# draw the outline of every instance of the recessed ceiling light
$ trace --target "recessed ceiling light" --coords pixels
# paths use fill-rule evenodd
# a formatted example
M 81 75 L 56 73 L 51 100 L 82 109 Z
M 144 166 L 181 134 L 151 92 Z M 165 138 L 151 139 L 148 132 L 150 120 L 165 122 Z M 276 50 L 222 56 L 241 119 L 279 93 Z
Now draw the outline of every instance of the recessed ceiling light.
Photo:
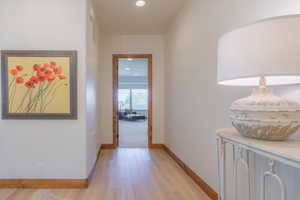
M 143 0 L 137 0 L 136 3 L 137 8 L 138 7 L 142 7 L 146 5 L 146 2 Z
M 125 69 L 125 70 L 130 71 L 132 69 L 128 67 L 126 68 Z
M 128 58 L 128 61 L 133 61 L 133 59 L 132 58 Z

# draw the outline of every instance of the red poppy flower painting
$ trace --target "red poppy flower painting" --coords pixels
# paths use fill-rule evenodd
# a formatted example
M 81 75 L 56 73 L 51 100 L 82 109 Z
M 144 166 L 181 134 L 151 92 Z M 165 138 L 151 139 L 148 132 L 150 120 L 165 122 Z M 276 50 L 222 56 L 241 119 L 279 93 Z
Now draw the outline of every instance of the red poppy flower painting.
M 58 103 L 54 100 L 59 100 L 58 96 L 61 90 L 68 87 L 68 76 L 62 74 L 64 66 L 62 65 L 56 66 L 54 61 L 50 61 L 49 63 L 35 63 L 27 69 L 21 65 L 11 66 L 9 81 L 10 79 L 9 87 L 9 91 L 10 103 L 9 108 L 10 112 L 23 113 L 39 113 L 50 112 L 50 107 Z M 50 68 L 51 64 L 54 67 Z
M 7 97 L 7 107 L 4 108 L 4 115 L 11 116 L 22 119 L 27 118 L 40 119 L 75 119 L 77 114 L 74 102 L 76 103 L 74 98 L 76 93 L 75 86 L 76 75 L 74 69 L 76 65 L 76 52 L 71 51 L 59 52 L 57 56 L 52 52 L 50 52 L 51 56 L 48 56 L 47 52 L 40 52 L 41 56 L 37 56 L 35 55 L 31 57 L 26 54 L 26 56 L 9 56 L 10 51 L 7 51 L 7 56 L 6 62 L 3 67 L 6 69 L 7 73 L 2 75 L 3 83 L 3 91 L 6 91 Z M 66 54 L 66 56 L 62 56 L 61 54 Z M 19 54 L 23 54 L 22 50 Z M 6 117 L 10 119 L 14 117 Z M 34 51 L 34 54 L 39 53 Z

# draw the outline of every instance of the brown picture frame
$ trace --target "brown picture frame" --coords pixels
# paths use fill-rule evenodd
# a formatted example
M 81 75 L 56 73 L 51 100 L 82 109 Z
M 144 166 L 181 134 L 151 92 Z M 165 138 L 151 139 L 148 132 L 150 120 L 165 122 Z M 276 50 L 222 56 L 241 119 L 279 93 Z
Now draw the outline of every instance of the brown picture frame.
M 1 67 L 2 101 L 2 119 L 21 119 L 28 120 L 33 119 L 42 120 L 53 119 L 76 120 L 78 115 L 77 106 L 77 51 L 55 51 L 33 50 L 1 50 Z M 69 81 L 70 87 L 69 85 L 70 95 L 70 112 L 68 113 L 9 113 L 9 105 L 8 72 L 8 57 L 66 57 L 70 58 L 69 61 L 69 74 L 70 76 Z

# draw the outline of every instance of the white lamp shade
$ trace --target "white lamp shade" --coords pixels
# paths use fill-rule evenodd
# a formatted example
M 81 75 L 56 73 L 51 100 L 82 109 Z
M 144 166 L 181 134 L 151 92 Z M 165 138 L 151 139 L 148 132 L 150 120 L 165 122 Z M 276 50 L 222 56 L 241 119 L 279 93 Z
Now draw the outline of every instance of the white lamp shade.
M 295 84 L 300 83 L 300 16 L 285 16 L 287 17 L 273 18 L 240 28 L 226 34 L 219 40 L 218 55 L 218 80 L 219 84 L 230 85 L 241 85 L 250 86 L 259 84 L 259 77 L 264 76 L 267 78 L 267 85 L 276 85 Z

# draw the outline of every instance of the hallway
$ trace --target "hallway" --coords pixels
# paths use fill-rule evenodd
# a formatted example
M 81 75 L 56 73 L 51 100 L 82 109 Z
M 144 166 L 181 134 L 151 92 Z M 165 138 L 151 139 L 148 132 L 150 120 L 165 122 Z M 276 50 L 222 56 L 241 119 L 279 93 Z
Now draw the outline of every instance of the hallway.
M 167 154 L 164 150 L 158 149 L 132 149 L 120 148 L 116 150 L 103 150 L 97 164 L 89 189 L 55 190 L 38 190 L 4 189 L 0 190 L 0 200 L 101 200 L 188 200 L 210 200 L 207 196 Z

